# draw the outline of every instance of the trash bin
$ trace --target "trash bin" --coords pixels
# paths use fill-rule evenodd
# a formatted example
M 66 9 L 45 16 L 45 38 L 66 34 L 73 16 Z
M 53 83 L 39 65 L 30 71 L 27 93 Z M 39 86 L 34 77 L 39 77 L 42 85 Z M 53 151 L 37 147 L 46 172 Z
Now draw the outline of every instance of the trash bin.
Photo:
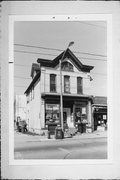
M 78 132 L 82 133 L 82 124 L 80 123 L 78 123 Z
M 48 139 L 51 139 L 51 135 L 55 135 L 55 130 L 57 125 L 52 123 L 51 123 L 49 124 L 48 125 Z
M 50 131 L 48 131 L 48 139 L 52 138 L 50 136 Z
M 82 126 L 82 132 L 85 133 L 86 133 L 86 123 L 83 123 Z
M 63 139 L 64 138 L 64 134 L 61 127 L 56 127 L 55 132 L 55 138 L 58 139 Z

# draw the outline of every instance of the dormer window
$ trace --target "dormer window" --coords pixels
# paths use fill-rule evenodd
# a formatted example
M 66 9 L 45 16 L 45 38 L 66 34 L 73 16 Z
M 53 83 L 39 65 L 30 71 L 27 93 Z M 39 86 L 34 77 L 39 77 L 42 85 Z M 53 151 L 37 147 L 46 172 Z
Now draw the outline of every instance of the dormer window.
M 50 92 L 56 92 L 56 75 L 54 74 L 50 74 Z
M 61 68 L 62 66 L 62 70 L 67 71 L 73 71 L 73 65 L 71 63 L 67 62 L 63 62 Z

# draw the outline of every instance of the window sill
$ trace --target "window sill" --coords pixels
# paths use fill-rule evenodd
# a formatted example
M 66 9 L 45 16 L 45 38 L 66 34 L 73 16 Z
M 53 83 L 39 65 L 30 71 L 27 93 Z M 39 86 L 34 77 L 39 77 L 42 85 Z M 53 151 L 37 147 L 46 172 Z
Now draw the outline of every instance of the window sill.
M 71 92 L 63 92 L 66 94 L 71 94 Z
M 57 93 L 57 91 L 50 91 L 50 93 Z

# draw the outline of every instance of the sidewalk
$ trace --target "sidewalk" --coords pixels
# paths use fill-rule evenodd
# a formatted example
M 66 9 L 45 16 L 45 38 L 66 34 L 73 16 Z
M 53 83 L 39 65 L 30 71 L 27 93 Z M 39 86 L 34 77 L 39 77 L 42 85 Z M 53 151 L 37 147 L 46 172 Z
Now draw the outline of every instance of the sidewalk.
M 78 135 L 77 134 L 71 138 L 78 139 L 88 138 L 86 139 L 91 138 L 102 138 L 107 137 L 107 131 L 95 131 L 91 133 L 85 133 Z
M 64 137 L 64 139 L 61 140 L 68 140 L 69 138 L 69 140 L 72 139 L 70 140 L 77 139 L 85 139 L 98 138 L 103 138 L 107 137 L 107 131 L 96 131 L 92 133 L 91 133 L 75 134 L 77 135 L 70 137 Z M 42 139 L 45 140 L 60 140 L 62 139 L 55 139 L 54 134 L 53 137 L 50 139 Z
M 33 141 L 56 141 L 54 140 L 58 141 L 60 140 L 61 142 L 61 140 L 65 141 L 70 140 L 84 139 L 99 138 L 103 138 L 107 137 L 107 131 L 95 131 L 92 133 L 85 133 L 81 134 L 77 133 L 75 136 L 69 137 L 71 136 L 67 137 L 64 137 L 64 139 L 55 139 L 55 135 L 51 135 L 50 139 L 49 140 L 47 136 L 43 136 L 34 134 L 24 133 L 26 134 L 20 133 L 15 131 L 15 134 L 19 136 L 21 139 L 21 136 L 27 139 L 31 139 L 32 137 Z

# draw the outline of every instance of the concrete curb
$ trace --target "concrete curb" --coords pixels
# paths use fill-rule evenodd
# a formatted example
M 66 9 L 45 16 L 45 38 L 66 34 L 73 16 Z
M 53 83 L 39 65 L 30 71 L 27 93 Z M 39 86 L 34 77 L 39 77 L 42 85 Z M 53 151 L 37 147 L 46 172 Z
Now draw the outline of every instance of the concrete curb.
M 51 140 L 56 141 L 54 140 L 58 141 L 60 140 L 61 142 L 61 140 L 65 141 L 69 140 L 73 140 L 76 139 L 74 140 L 80 139 L 78 140 L 82 139 L 86 139 L 99 138 L 106 138 L 107 136 L 107 132 L 97 132 L 95 133 L 83 134 L 72 136 L 74 137 L 66 137 L 63 139 L 56 139 L 53 137 L 50 139 L 46 138 L 42 138 L 39 140 L 44 141 L 53 141 Z
M 34 141 L 38 140 L 41 141 L 62 141 L 73 140 L 77 140 L 78 138 L 78 140 L 82 139 L 80 140 L 85 139 L 100 138 L 106 138 L 107 136 L 107 131 L 102 131 L 100 132 L 96 131 L 98 132 L 88 133 L 78 134 L 74 136 L 70 137 L 66 137 L 63 139 L 55 139 L 54 134 L 49 140 L 47 137 L 36 135 L 33 136 L 26 134 L 19 133 L 19 135 L 23 135 L 27 137 L 25 138 L 29 137 L 27 138 L 31 137 L 35 140 Z M 17 132 L 16 133 L 17 135 Z

